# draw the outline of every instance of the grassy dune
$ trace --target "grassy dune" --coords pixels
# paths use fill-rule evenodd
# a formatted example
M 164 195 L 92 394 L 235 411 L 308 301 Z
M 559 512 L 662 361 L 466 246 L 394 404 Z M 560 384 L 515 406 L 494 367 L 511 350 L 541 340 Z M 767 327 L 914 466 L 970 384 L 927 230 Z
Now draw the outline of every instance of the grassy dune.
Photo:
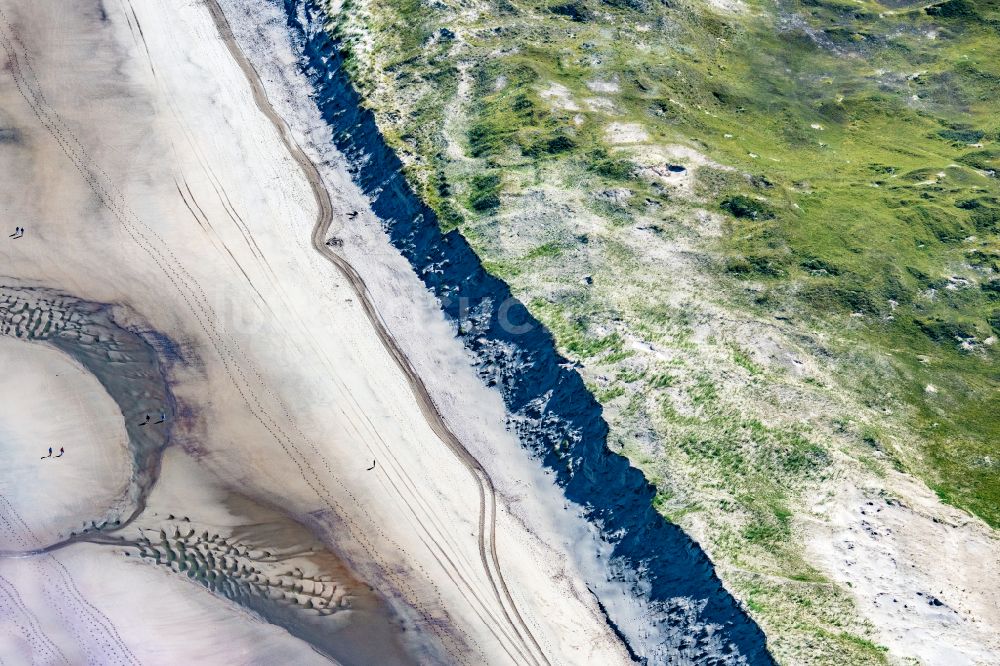
M 349 0 L 336 28 L 350 50 L 353 73 L 387 137 L 403 157 L 410 177 L 447 226 L 460 228 L 492 271 L 507 280 L 574 359 L 609 414 L 614 446 L 627 453 L 659 487 L 658 507 L 705 543 L 726 579 L 774 638 L 776 654 L 785 662 L 880 663 L 887 658 L 841 588 L 825 580 L 804 558 L 799 527 L 810 497 L 833 478 L 898 470 L 918 474 L 944 499 L 1000 527 L 1000 376 L 995 339 L 1000 333 L 1000 122 L 995 105 L 1000 86 L 1000 4 L 961 0 L 929 5 L 831 0 L 785 1 L 580 0 L 432 3 Z M 768 363 L 771 326 L 782 354 L 802 361 Z

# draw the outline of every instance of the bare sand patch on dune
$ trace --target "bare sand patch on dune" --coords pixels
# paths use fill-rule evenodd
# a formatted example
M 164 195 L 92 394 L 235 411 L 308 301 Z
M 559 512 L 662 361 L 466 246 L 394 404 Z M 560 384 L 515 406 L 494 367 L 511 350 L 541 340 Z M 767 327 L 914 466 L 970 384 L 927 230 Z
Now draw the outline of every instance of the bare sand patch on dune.
M 569 111 L 579 111 L 580 107 L 573 99 L 571 91 L 568 88 L 561 84 L 553 82 L 546 88 L 539 93 L 542 98 L 549 101 L 554 108 Z
M 625 123 L 615 122 L 609 124 L 606 128 L 605 133 L 608 141 L 613 144 L 618 144 L 641 143 L 647 141 L 649 137 L 648 133 L 643 126 L 637 123 Z
M 833 486 L 829 494 L 817 502 L 813 510 L 825 520 L 810 529 L 809 552 L 837 580 L 849 584 L 862 614 L 871 620 L 879 630 L 880 642 L 888 646 L 893 654 L 922 663 L 968 666 L 991 663 L 1000 651 L 1000 605 L 998 539 L 991 529 L 979 520 L 941 503 L 925 485 L 901 474 L 891 473 L 881 486 L 861 487 L 844 483 Z

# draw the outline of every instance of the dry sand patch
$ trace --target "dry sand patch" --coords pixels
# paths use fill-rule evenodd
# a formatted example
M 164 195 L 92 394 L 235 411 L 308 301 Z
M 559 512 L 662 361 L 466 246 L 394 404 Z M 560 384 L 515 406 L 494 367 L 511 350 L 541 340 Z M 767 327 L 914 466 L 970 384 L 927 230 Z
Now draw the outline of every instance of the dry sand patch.
M 6 497 L 27 520 L 32 530 L 44 544 L 51 543 L 92 521 L 101 522 L 127 493 L 131 466 L 129 461 L 127 436 L 119 407 L 94 376 L 65 354 L 47 345 L 0 336 L 0 449 L 0 495 Z M 0 549 L 17 550 L 18 544 L 0 541 Z M 50 446 L 55 457 L 65 448 L 63 457 L 46 458 Z

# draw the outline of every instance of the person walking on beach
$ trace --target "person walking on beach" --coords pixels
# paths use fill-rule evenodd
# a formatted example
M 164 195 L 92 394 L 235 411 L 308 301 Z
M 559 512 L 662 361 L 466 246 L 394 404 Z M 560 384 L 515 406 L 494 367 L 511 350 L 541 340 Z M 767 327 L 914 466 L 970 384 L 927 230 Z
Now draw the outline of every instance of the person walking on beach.
M 50 458 L 51 458 L 53 454 L 53 450 L 52 447 L 49 447 L 47 456 L 42 456 L 41 459 Z
M 140 427 L 149 424 L 151 419 L 150 415 L 146 414 L 145 416 L 145 420 L 141 423 L 139 425 Z
M 58 458 L 63 456 L 64 454 L 64 447 L 60 447 L 60 451 L 58 455 L 54 457 L 56 457 Z

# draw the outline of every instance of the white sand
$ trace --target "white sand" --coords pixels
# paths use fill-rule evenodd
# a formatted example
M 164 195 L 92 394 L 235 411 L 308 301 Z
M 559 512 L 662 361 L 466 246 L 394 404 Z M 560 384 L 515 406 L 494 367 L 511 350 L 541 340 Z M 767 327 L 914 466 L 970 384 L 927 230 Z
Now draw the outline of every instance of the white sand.
M 0 5 L 11 25 L 0 26 L 9 47 L 20 52 L 11 24 L 31 55 L 17 58 L 23 67 L 0 78 L 6 122 L 18 128 L 24 142 L 0 149 L 0 172 L 14 198 L 13 215 L 26 220 L 27 238 L 5 247 L 9 275 L 96 301 L 126 303 L 151 326 L 174 339 L 193 363 L 172 368 L 175 395 L 190 417 L 178 426 L 177 440 L 226 483 L 295 514 L 326 535 L 362 576 L 421 628 L 417 635 L 453 663 L 523 663 L 542 652 L 554 663 L 620 663 L 625 656 L 594 605 L 567 550 L 595 547 L 585 539 L 535 537 L 502 508 L 497 523 L 502 572 L 485 570 L 479 552 L 479 490 L 470 473 L 429 427 L 403 375 L 389 356 L 341 275 L 309 245 L 317 202 L 273 126 L 256 108 L 248 85 L 201 4 L 156 0 L 134 4 L 106 2 L 107 23 L 89 5 L 45 0 L 26 8 L 5 0 Z M 204 590 L 151 583 L 159 572 L 130 577 L 74 545 L 65 553 L 84 596 L 113 620 L 97 634 L 120 633 L 141 662 L 165 663 L 165 645 L 149 638 L 162 628 L 119 597 L 125 588 L 148 585 L 153 599 L 162 593 L 167 613 L 193 613 L 178 624 L 198 621 Z M 453 392 L 477 382 L 457 342 L 440 333 L 449 328 L 424 302 L 420 309 L 392 314 L 408 319 L 413 344 L 424 345 Z M 457 430 L 477 453 L 493 449 L 490 470 L 516 472 L 529 464 L 503 429 L 499 398 L 495 394 Z M 194 632 L 181 657 L 210 653 L 206 641 L 251 641 L 235 624 L 220 621 L 218 632 Z M 512 610 L 490 587 L 502 574 L 540 648 L 534 648 L 509 619 Z M 414 276 L 391 274 L 380 289 L 416 290 Z M 533 526 L 554 524 L 551 487 Z M 382 240 L 381 250 L 364 254 L 375 271 L 381 255 L 399 258 Z M 72 606 L 53 594 L 53 612 L 73 613 Z M 497 480 L 501 488 L 524 482 L 520 478 Z M 346 195 L 358 200 L 340 173 Z
M 997 663 L 1000 647 L 1000 541 L 988 525 L 942 503 L 922 483 L 892 471 L 877 487 L 860 488 L 854 483 L 841 483 L 814 507 L 823 521 L 812 528 L 808 548 L 816 563 L 840 582 L 849 583 L 862 615 L 870 619 L 879 632 L 879 643 L 888 647 L 893 657 L 915 659 L 917 663 L 968 666 Z
M 331 663 L 283 630 L 263 622 L 230 603 L 213 596 L 181 577 L 126 559 L 106 547 L 80 544 L 57 555 L 30 560 L 0 560 L 0 616 L 7 620 L 0 628 L 0 659 L 6 664 L 143 664 L 147 666 L 181 664 L 327 664 Z
M 52 543 L 92 521 L 100 522 L 126 493 L 131 469 L 123 420 L 116 404 L 93 375 L 64 353 L 40 343 L 31 343 L 8 337 L 0 337 L 0 461 L 0 492 L 26 519 L 31 529 L 44 544 Z M 0 535 L 0 550 L 19 550 L 18 545 Z M 49 446 L 57 457 L 61 447 L 67 453 L 62 458 L 47 458 Z

